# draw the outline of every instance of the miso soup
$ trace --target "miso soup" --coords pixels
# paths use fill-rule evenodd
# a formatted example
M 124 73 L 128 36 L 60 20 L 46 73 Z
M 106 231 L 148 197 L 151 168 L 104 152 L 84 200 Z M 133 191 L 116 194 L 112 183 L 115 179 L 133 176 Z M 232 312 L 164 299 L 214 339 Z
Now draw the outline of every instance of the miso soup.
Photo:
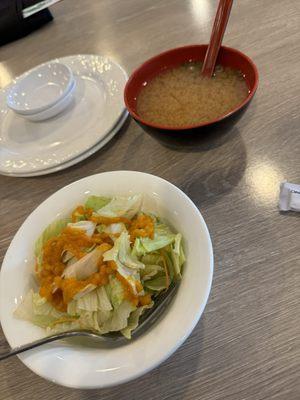
M 180 127 L 190 125 L 196 125 L 214 120 L 228 113 L 242 102 L 247 96 L 249 92 L 246 82 L 241 72 L 227 67 L 217 66 L 213 78 L 202 77 L 201 72 L 202 63 L 187 63 L 180 66 L 161 73 L 148 82 L 141 91 L 137 99 L 137 112 L 145 121 L 161 125 L 173 127 Z

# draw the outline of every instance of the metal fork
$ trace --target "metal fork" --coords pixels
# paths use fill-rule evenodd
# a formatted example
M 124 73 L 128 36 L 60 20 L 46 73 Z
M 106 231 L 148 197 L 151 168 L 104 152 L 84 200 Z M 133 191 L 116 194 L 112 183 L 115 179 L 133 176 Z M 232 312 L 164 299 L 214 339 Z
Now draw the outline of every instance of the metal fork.
M 87 330 L 72 330 L 65 332 L 51 335 L 24 345 L 16 347 L 7 352 L 0 354 L 0 361 L 10 357 L 35 348 L 42 345 L 58 340 L 74 337 L 89 337 L 104 342 L 108 342 L 123 345 L 131 342 L 119 333 L 110 333 L 102 335 L 95 331 Z M 154 324 L 168 306 L 178 288 L 179 284 L 178 282 L 173 282 L 168 289 L 156 297 L 153 307 L 145 312 L 141 317 L 138 327 L 132 331 L 132 338 L 134 339 L 142 335 L 147 329 Z

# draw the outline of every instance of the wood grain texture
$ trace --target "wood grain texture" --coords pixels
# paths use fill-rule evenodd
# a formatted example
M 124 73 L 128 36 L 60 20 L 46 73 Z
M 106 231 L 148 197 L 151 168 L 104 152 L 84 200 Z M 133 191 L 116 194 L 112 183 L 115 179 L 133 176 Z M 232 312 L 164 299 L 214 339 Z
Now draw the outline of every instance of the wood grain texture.
M 257 64 L 260 75 L 259 90 L 245 115 L 229 132 L 179 146 L 165 146 L 148 136 L 131 120 L 111 142 L 89 159 L 60 173 L 44 177 L 21 179 L 0 176 L 0 255 L 2 259 L 9 244 L 21 223 L 36 206 L 56 190 L 77 179 L 102 171 L 124 169 L 145 171 L 166 178 L 184 190 L 201 210 L 211 232 L 215 254 L 215 271 L 212 292 L 203 317 L 191 336 L 179 350 L 162 365 L 138 380 L 112 389 L 89 391 L 73 390 L 59 387 L 36 376 L 16 358 L 0 363 L 0 400 L 38 400 L 42 399 L 87 400 L 171 399 L 176 400 L 295 400 L 300 398 L 300 327 L 299 276 L 300 258 L 299 245 L 300 241 L 299 214 L 279 214 L 277 207 L 279 183 L 283 180 L 300 183 L 299 133 L 300 117 L 299 112 L 300 4 L 298 0 L 245 0 L 234 3 L 224 43 L 246 52 Z M 129 72 L 144 60 L 163 50 L 185 44 L 207 42 L 217 2 L 212 0 L 181 1 L 177 0 L 126 0 L 79 1 L 66 0 L 53 7 L 54 22 L 24 39 L 0 48 L 0 87 L 6 85 L 12 77 L 48 59 L 75 53 L 105 53 L 120 62 Z M 0 350 L 8 349 L 5 338 L 0 334 Z

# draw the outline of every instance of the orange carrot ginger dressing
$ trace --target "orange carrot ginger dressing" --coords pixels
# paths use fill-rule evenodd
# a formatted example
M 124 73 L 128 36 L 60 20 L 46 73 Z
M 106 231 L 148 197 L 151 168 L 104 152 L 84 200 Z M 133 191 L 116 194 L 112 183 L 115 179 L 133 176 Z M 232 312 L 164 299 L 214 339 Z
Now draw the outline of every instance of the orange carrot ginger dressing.
M 116 276 L 123 286 L 125 298 L 137 306 L 138 304 L 145 305 L 151 302 L 151 295 L 139 296 L 134 293 L 130 284 L 118 273 L 116 264 L 112 261 L 105 262 L 100 258 L 98 264 L 98 272 L 94 273 L 87 279 L 79 281 L 73 278 L 65 279 L 61 277 L 66 265 L 62 262 L 62 255 L 63 251 L 69 251 L 78 259 L 82 258 L 87 253 L 83 250 L 95 245 L 100 246 L 103 252 L 112 248 L 113 243 L 111 239 L 108 235 L 101 233 L 95 233 L 92 237 L 88 237 L 83 230 L 66 227 L 58 236 L 50 239 L 43 245 L 43 258 L 41 268 L 38 277 L 40 284 L 40 295 L 48 300 L 54 307 L 60 311 L 66 311 L 68 303 L 73 299 L 76 294 L 89 284 L 93 284 L 97 286 L 106 285 L 111 274 Z M 108 224 L 119 222 L 130 224 L 130 221 L 124 218 L 109 218 L 99 217 L 99 220 L 93 222 Z M 72 214 L 72 220 L 75 213 L 87 216 L 88 212 L 84 207 L 78 206 Z M 146 229 L 144 217 L 140 222 L 136 224 L 134 229 Z M 94 217 L 90 214 L 87 219 L 93 220 Z M 137 289 L 141 291 L 142 287 Z M 53 291 L 54 287 L 57 290 Z
M 86 219 L 92 215 L 93 211 L 93 209 L 89 208 L 85 208 L 84 206 L 80 205 L 74 209 L 71 215 L 71 219 L 73 223 L 78 221 L 79 217 L 84 217 L 84 219 Z
M 141 214 L 131 221 L 131 225 L 129 229 L 129 230 L 131 241 L 133 244 L 137 237 L 148 237 L 152 239 L 153 239 L 154 235 L 154 223 L 153 219 L 149 216 L 144 214 Z

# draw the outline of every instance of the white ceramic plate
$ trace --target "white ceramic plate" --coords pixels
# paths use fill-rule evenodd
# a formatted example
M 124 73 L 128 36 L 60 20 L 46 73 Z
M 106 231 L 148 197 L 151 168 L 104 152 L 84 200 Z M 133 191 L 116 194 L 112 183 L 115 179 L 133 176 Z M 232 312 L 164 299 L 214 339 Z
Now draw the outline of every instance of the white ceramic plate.
M 17 177 L 29 177 L 45 175 L 57 172 L 63 170 L 72 166 L 84 160 L 92 155 L 106 145 L 119 131 L 128 117 L 128 112 L 126 109 L 117 123 L 113 129 L 99 142 L 93 147 L 87 151 L 72 159 L 66 162 L 50 168 L 39 171 L 28 173 L 18 173 L 2 174 L 5 175 Z
M 65 111 L 52 119 L 40 122 L 33 122 L 25 120 L 7 107 L 6 102 L 6 95 L 8 88 L 0 91 L 0 173 L 6 174 L 21 173 L 29 173 L 51 168 L 70 160 L 87 151 L 107 135 L 121 116 L 125 109 L 123 98 L 123 92 L 127 77 L 126 72 L 117 64 L 105 57 L 94 55 L 78 55 L 57 59 L 57 61 L 65 64 L 71 68 L 76 82 L 76 87 L 73 101 Z
M 211 287 L 213 268 L 213 252 L 209 233 L 203 218 L 194 204 L 182 191 L 170 183 L 156 176 L 132 171 L 113 171 L 87 177 L 67 186 L 52 195 L 39 206 L 34 211 L 25 221 L 15 236 L 4 258 L 0 276 L 0 312 L 2 328 L 11 348 L 39 338 L 45 335 L 44 331 L 28 322 L 13 318 L 13 312 L 20 300 L 33 284 L 32 274 L 34 267 L 33 249 L 35 240 L 50 222 L 65 215 L 90 194 L 115 195 L 127 195 L 141 192 L 144 196 L 143 210 L 153 212 L 167 219 L 174 228 L 183 234 L 187 260 L 184 267 L 183 276 L 178 292 L 166 311 L 153 327 L 142 336 L 121 347 L 105 347 L 104 343 L 97 346 L 86 346 L 61 342 L 49 344 L 38 349 L 32 350 L 19 356 L 23 363 L 40 376 L 62 385 L 77 388 L 97 388 L 115 385 L 131 380 L 149 371 L 161 363 L 175 351 L 189 335 L 197 323 L 205 307 Z

